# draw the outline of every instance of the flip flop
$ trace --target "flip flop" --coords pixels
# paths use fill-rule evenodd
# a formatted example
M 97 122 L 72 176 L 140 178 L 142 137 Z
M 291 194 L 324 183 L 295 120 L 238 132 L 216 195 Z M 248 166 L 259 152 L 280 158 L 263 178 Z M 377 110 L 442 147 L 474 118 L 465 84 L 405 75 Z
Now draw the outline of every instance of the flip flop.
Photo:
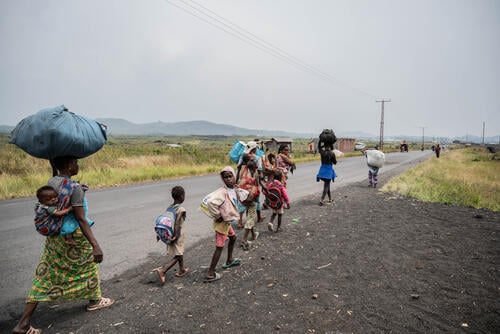
M 109 298 L 101 297 L 98 303 L 91 305 L 87 305 L 86 310 L 89 311 L 93 311 L 109 307 L 114 304 L 115 301 L 114 300 Z
M 177 272 L 175 275 L 175 277 L 182 277 L 188 274 L 189 270 L 189 268 L 184 268 L 184 270 L 181 274 L 181 272 Z
M 239 266 L 241 263 L 240 259 L 236 258 L 232 260 L 232 262 L 228 264 L 226 263 L 221 266 L 225 269 L 227 269 L 235 266 Z
M 165 273 L 163 271 L 162 267 L 159 267 L 155 269 L 156 272 L 160 280 L 162 285 L 166 284 L 165 283 L 166 278 L 165 277 Z
M 41 334 L 42 332 L 42 330 L 41 329 L 37 329 L 31 326 L 30 327 L 27 331 L 26 334 Z
M 205 277 L 204 282 L 204 283 L 208 283 L 216 281 L 221 279 L 222 277 L 222 275 L 218 273 L 215 273 L 215 276 L 210 278 L 211 277 Z

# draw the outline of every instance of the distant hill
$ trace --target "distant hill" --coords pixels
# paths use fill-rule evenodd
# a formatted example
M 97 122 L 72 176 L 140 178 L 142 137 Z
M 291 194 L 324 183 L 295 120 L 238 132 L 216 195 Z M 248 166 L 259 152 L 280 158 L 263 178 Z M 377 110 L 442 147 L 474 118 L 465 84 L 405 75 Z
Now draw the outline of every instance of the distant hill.
M 240 136 L 262 138 L 282 137 L 303 138 L 316 138 L 320 133 L 302 133 L 290 132 L 279 130 L 266 130 L 250 129 L 200 120 L 196 121 L 165 123 L 160 121 L 152 123 L 135 124 L 124 119 L 110 118 L 98 118 L 97 121 L 108 126 L 108 134 L 112 136 L 115 135 L 134 135 L 138 136 L 145 135 L 169 135 L 178 136 L 201 135 Z M 344 132 L 339 131 L 335 134 L 340 138 L 353 138 L 360 141 L 364 140 L 379 141 L 379 135 L 356 131 Z M 458 140 L 462 142 L 482 143 L 482 138 L 478 136 L 471 135 L 467 136 L 444 138 L 438 138 L 442 143 Z M 384 141 L 399 141 L 404 140 L 416 142 L 420 142 L 422 138 L 418 136 L 394 135 L 384 137 Z M 15 126 L 4 125 L 0 125 L 0 134 L 10 134 Z M 485 137 L 485 143 L 494 143 L 498 144 L 499 140 L 498 136 L 494 137 Z M 431 136 L 426 136 L 424 141 L 428 142 L 433 140 Z
M 4 133 L 3 134 L 7 133 L 11 133 L 11 132 L 14 128 L 14 126 L 2 125 L 0 125 L 0 133 Z
M 167 123 L 159 121 L 152 123 L 136 124 L 122 119 L 106 118 L 97 119 L 97 121 L 108 126 L 108 133 L 111 135 L 175 135 L 179 136 L 200 135 L 246 136 L 265 137 L 282 137 L 305 138 L 316 137 L 317 134 L 298 133 L 282 131 L 278 130 L 274 131 L 265 130 L 249 129 L 223 124 L 214 123 L 206 121 L 200 121 L 178 122 Z

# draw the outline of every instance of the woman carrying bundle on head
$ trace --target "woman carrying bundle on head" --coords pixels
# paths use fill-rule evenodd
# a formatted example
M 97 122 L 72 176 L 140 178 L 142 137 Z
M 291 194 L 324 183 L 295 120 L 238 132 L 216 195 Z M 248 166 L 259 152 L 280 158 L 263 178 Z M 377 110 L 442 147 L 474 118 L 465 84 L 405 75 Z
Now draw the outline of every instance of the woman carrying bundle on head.
M 325 197 L 328 196 L 328 203 L 332 203 L 331 189 L 330 188 L 331 182 L 334 182 L 336 175 L 333 167 L 337 162 L 336 157 L 333 151 L 333 146 L 326 145 L 328 146 L 319 146 L 318 148 L 321 158 L 321 165 L 316 178 L 317 182 L 322 181 L 324 182 L 322 195 L 319 204 L 321 206 L 323 206 Z

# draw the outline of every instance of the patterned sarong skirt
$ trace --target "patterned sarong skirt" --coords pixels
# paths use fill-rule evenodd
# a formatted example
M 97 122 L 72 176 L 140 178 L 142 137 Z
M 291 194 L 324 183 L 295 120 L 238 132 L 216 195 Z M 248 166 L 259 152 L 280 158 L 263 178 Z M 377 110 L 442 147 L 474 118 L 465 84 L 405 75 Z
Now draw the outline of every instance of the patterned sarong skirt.
M 64 237 L 60 236 L 47 237 L 43 251 L 38 265 L 36 269 L 31 290 L 28 295 L 27 302 L 35 302 L 69 300 L 85 299 L 86 300 L 98 300 L 101 296 L 100 284 L 97 264 L 93 262 L 92 247 L 79 228 L 72 234 L 77 245 L 71 246 L 66 244 Z

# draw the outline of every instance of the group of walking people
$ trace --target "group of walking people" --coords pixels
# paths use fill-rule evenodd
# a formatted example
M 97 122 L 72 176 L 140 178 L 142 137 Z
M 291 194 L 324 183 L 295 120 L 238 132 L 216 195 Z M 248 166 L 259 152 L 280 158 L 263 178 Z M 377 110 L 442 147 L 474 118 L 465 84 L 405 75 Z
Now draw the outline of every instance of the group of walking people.
M 88 300 L 86 311 L 94 311 L 114 305 L 113 299 L 102 296 L 100 285 L 98 266 L 103 260 L 103 253 L 98 242 L 91 229 L 93 222 L 87 217 L 85 193 L 86 187 L 72 180 L 79 171 L 78 161 L 76 157 L 66 156 L 57 158 L 51 161 L 54 168 L 53 177 L 48 180 L 48 185 L 39 189 L 36 210 L 41 212 L 45 209 L 52 218 L 62 220 L 70 212 L 77 226 L 65 236 L 59 235 L 47 236 L 40 260 L 36 270 L 23 313 L 12 333 L 38 334 L 42 331 L 31 326 L 31 319 L 39 302 L 63 300 Z M 261 212 L 268 209 L 272 212 L 267 225 L 268 232 L 281 232 L 284 209 L 291 208 L 287 188 L 289 175 L 296 167 L 289 153 L 290 148 L 286 145 L 280 145 L 277 154 L 258 155 L 259 142 L 255 141 L 247 142 L 246 149 L 236 167 L 226 166 L 219 172 L 222 182 L 221 193 L 228 201 L 214 209 L 212 226 L 214 231 L 215 249 L 203 282 L 211 282 L 221 279 L 222 275 L 216 269 L 227 240 L 227 257 L 222 267 L 226 269 L 240 265 L 241 260 L 232 256 L 237 239 L 236 230 L 243 229 L 240 246 L 247 251 L 260 235 L 256 225 L 267 218 Z M 175 211 L 174 237 L 167 245 L 167 254 L 173 257 L 163 265 L 155 269 L 162 285 L 166 283 L 166 272 L 178 264 L 175 277 L 183 277 L 189 273 L 189 268 L 184 266 L 185 223 L 186 211 L 182 204 L 185 198 L 185 189 L 178 185 L 171 189 L 172 203 L 169 208 Z M 319 204 L 332 203 L 331 183 L 335 180 L 336 174 L 333 167 L 337 162 L 332 145 L 319 146 L 321 164 L 316 179 L 323 182 L 324 186 Z M 57 202 L 58 192 L 64 192 L 68 184 L 71 188 L 63 206 Z M 377 182 L 376 175 L 371 172 L 370 182 Z M 246 198 L 242 198 L 238 189 L 245 189 Z
M 227 257 L 222 266 L 224 270 L 241 264 L 241 259 L 235 258 L 233 254 L 237 239 L 237 229 L 243 230 L 240 245 L 244 251 L 248 251 L 252 243 L 256 241 L 260 233 L 257 229 L 257 224 L 266 220 L 261 211 L 269 208 L 272 212 L 266 227 L 271 232 L 280 233 L 284 209 L 290 209 L 290 201 L 286 188 L 289 171 L 293 171 L 295 164 L 289 156 L 289 148 L 285 145 L 280 146 L 277 155 L 270 153 L 266 156 L 257 153 L 259 146 L 258 141 L 249 141 L 237 165 L 236 170 L 230 166 L 225 167 L 219 172 L 223 185 L 210 194 L 206 204 L 208 213 L 213 220 L 212 225 L 214 232 L 215 249 L 204 279 L 206 283 L 217 281 L 222 278 L 222 274 L 216 271 L 217 266 L 227 241 Z M 167 244 L 167 254 L 175 256 L 164 265 L 155 269 L 162 285 L 166 282 L 165 273 L 177 263 L 180 265 L 175 277 L 183 276 L 190 270 L 184 267 L 183 254 L 184 250 L 176 240 L 172 243 Z M 174 229 L 179 241 L 184 241 L 183 227 L 185 213 L 185 208 L 180 207 L 176 210 L 183 213 L 177 217 Z M 172 189 L 173 205 L 182 203 L 184 196 L 184 191 L 181 199 L 173 192 L 178 186 Z M 277 217 L 276 227 L 273 223 Z M 262 194 L 265 201 L 261 202 Z

